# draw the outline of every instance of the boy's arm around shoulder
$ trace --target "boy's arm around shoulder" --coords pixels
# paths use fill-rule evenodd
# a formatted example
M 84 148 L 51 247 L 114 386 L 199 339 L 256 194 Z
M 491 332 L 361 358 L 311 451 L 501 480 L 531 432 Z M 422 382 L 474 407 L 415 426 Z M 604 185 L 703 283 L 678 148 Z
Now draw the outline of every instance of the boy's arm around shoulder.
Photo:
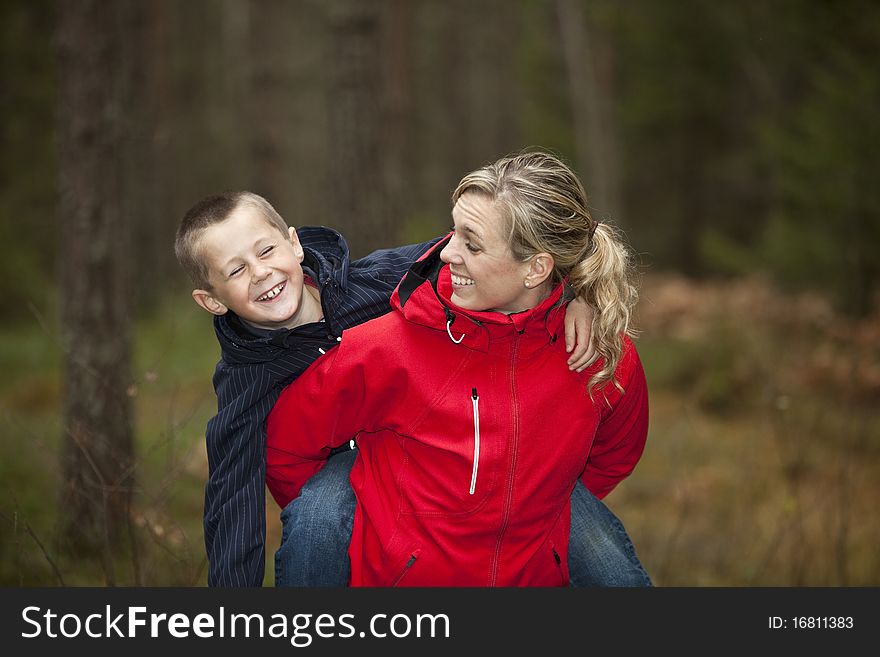
M 615 377 L 625 391 L 620 393 L 612 381 L 593 389 L 593 397 L 601 415 L 585 470 L 580 477 L 583 483 L 598 498 L 603 498 L 631 473 L 642 455 L 646 443 L 648 428 L 648 398 L 647 385 L 643 368 L 634 344 L 628 337 L 624 339 L 624 353 L 615 372 Z
M 445 236 L 440 236 L 425 242 L 374 251 L 353 263 L 357 269 L 372 271 L 395 286 L 414 263 L 417 261 Z

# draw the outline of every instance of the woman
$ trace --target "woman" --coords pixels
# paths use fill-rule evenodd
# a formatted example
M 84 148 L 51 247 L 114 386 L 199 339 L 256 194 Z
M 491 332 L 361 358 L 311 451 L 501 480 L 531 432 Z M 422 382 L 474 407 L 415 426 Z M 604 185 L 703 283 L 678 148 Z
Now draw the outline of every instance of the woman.
M 586 194 L 576 176 L 558 159 L 546 153 L 529 153 L 502 159 L 464 177 L 454 192 L 453 232 L 409 270 L 392 297 L 393 313 L 346 332 L 340 345 L 283 392 L 267 422 L 267 484 L 283 508 L 334 447 L 357 435 L 359 453 L 350 478 L 358 500 L 350 548 L 352 585 L 539 586 L 568 584 L 569 499 L 578 478 L 601 499 L 631 472 L 642 454 L 647 434 L 647 392 L 643 369 L 628 333 L 636 292 L 630 281 L 629 253 L 610 226 L 592 221 L 586 206 Z M 582 373 L 569 371 L 561 334 L 565 303 L 580 294 L 594 306 L 593 337 L 600 358 Z

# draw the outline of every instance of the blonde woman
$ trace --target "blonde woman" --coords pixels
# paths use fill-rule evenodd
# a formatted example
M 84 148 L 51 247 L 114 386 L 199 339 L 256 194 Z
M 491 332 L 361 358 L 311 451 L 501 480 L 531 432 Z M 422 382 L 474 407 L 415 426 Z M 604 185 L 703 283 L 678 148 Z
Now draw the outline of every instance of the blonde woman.
M 590 218 L 582 184 L 563 162 L 549 153 L 531 152 L 502 159 L 463 177 L 453 195 L 453 232 L 409 269 L 391 299 L 394 312 L 343 333 L 342 342 L 282 393 L 267 423 L 267 484 L 283 508 L 335 447 L 355 438 L 359 447 L 350 480 L 357 500 L 350 550 L 352 586 L 563 586 L 571 584 L 568 559 L 573 493 L 590 491 L 596 525 L 576 528 L 576 532 L 596 533 L 596 546 L 609 540 L 625 547 L 629 573 L 612 582 L 621 585 L 650 585 L 621 525 L 598 501 L 631 473 L 643 452 L 648 428 L 648 397 L 643 369 L 629 332 L 636 292 L 631 282 L 629 252 L 613 229 Z M 592 336 L 599 357 L 586 371 L 570 371 L 562 336 L 565 306 L 575 294 L 587 299 L 593 310 Z M 604 583 L 601 557 L 595 565 L 597 583 Z

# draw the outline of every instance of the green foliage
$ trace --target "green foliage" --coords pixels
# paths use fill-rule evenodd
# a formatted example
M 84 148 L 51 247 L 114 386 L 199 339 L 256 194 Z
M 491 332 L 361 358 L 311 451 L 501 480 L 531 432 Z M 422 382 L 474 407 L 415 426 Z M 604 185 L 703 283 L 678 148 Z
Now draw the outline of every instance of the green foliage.
M 880 271 L 876 256 L 880 243 L 880 191 L 874 179 L 880 167 L 880 129 L 876 124 L 875 108 L 880 105 L 880 81 L 877 76 L 875 60 L 867 61 L 854 52 L 835 50 L 822 68 L 816 72 L 810 91 L 789 121 L 776 132 L 767 134 L 767 143 L 778 162 L 777 176 L 781 200 L 779 212 L 768 225 L 762 243 L 766 266 L 788 283 L 825 290 L 834 294 L 843 308 L 859 315 L 869 311 Z

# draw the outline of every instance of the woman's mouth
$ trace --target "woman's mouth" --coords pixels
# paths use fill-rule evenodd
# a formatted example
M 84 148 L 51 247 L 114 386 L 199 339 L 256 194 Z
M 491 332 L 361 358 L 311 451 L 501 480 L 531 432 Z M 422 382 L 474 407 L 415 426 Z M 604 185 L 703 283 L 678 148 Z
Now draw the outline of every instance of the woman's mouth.
M 474 280 L 466 277 L 451 273 L 451 280 L 454 286 L 461 287 L 473 285 L 475 283 Z

